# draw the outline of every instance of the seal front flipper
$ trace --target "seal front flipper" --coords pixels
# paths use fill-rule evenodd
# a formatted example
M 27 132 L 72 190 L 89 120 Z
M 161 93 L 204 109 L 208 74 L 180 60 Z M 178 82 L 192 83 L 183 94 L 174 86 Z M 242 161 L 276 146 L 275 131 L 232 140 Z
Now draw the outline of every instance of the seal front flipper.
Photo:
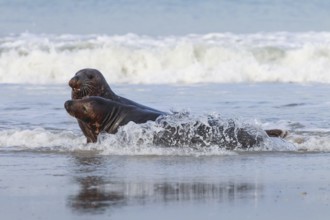
M 275 137 L 284 138 L 288 135 L 288 131 L 283 130 L 279 129 L 272 129 L 268 130 L 265 130 L 265 131 L 269 137 Z
M 89 125 L 80 120 L 76 120 L 78 121 L 78 124 L 81 129 L 81 130 L 87 139 L 87 143 L 93 143 L 97 142 L 97 134 L 95 134 L 95 132 L 88 126 Z

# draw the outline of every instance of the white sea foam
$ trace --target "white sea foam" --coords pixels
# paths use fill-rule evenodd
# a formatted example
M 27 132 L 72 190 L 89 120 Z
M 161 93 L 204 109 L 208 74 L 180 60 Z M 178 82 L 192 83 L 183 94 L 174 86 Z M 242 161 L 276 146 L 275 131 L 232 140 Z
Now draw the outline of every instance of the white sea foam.
M 153 144 L 153 139 L 152 135 L 154 130 L 146 129 L 145 125 L 138 125 L 130 122 L 128 125 L 121 128 L 118 133 L 114 135 L 110 134 L 101 134 L 97 143 L 90 144 L 86 144 L 86 139 L 80 132 L 49 130 L 43 128 L 31 129 L 9 129 L 0 131 L 0 150 L 21 150 L 45 152 L 90 152 L 105 155 L 145 155 L 178 156 L 204 156 L 227 155 L 235 155 L 240 152 L 252 151 L 255 152 L 275 152 L 284 151 L 297 152 L 301 151 L 308 152 L 330 152 L 330 136 L 323 133 L 317 132 L 302 134 L 292 133 L 284 140 L 277 138 L 269 138 L 260 146 L 246 150 L 240 149 L 234 151 L 222 149 L 217 146 L 175 146 L 169 147 L 157 146 Z
M 75 134 L 69 131 L 49 131 L 42 128 L 38 128 L 34 129 L 14 129 L 4 130 L 0 131 L 0 148 L 14 148 L 20 150 L 46 150 L 67 151 L 71 151 L 71 149 L 78 149 L 83 146 L 83 143 L 85 143 L 85 138 L 79 135 L 75 135 Z
M 135 136 L 142 130 L 138 129 L 131 131 L 127 134 L 112 135 L 106 134 L 101 135 L 100 140 L 96 143 L 86 144 L 86 139 L 80 134 L 75 134 L 69 131 L 56 132 L 54 131 L 48 131 L 42 128 L 30 130 L 29 129 L 23 130 L 15 130 L 15 129 L 0 131 L 0 150 L 21 150 L 46 152 L 84 152 L 88 151 L 105 155 L 184 155 L 193 155 L 197 156 L 202 155 L 232 155 L 236 153 L 215 147 L 195 150 L 197 149 L 186 147 L 172 147 L 166 148 L 152 145 L 147 141 L 149 140 L 147 136 L 142 136 L 144 143 L 141 143 L 141 138 Z
M 66 83 L 73 74 L 82 68 L 90 67 L 100 69 L 110 83 L 141 83 L 145 84 L 178 83 L 205 83 L 212 82 L 219 83 L 260 82 L 289 82 L 306 83 L 313 82 L 330 83 L 330 76 L 327 72 L 330 68 L 330 32 L 316 33 L 263 33 L 239 35 L 227 33 L 217 34 L 158 37 L 139 36 L 132 34 L 120 36 L 94 35 L 79 36 L 75 35 L 43 35 L 25 34 L 0 38 L 0 83 L 32 83 L 36 84 L 49 83 Z

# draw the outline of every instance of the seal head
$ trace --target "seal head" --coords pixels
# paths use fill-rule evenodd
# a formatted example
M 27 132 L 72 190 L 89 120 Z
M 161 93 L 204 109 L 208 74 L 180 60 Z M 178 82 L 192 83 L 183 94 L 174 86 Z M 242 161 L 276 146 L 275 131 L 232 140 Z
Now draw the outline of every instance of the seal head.
M 116 99 L 116 95 L 115 95 L 106 81 L 103 75 L 99 71 L 95 69 L 91 69 L 87 68 L 88 69 L 83 69 L 77 72 L 74 77 L 70 79 L 69 84 L 69 85 L 72 89 L 71 96 L 72 99 L 80 99 L 87 96 L 98 96 L 108 98 L 114 100 Z

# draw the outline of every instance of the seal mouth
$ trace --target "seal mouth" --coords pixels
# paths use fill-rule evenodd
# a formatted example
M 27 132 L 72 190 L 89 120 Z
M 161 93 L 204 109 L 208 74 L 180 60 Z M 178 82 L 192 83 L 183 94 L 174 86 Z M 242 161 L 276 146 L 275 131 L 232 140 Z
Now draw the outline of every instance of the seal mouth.
M 85 89 L 78 87 L 72 87 L 71 98 L 74 99 L 81 99 L 84 95 L 83 96 L 84 90 Z
M 79 92 L 81 91 L 80 86 L 81 88 L 81 84 L 80 84 L 78 79 L 77 77 L 73 77 L 69 82 L 70 83 L 68 83 L 70 87 L 71 87 L 73 92 Z
M 80 92 L 82 90 L 79 88 L 74 88 L 73 86 L 72 90 L 75 92 Z

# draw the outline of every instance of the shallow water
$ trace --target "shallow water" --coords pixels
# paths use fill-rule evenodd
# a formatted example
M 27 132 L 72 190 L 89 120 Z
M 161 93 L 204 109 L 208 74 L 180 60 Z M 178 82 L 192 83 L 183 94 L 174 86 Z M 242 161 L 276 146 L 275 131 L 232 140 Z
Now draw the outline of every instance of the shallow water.
M 325 119 L 330 118 L 328 109 L 330 104 L 328 100 L 329 86 L 321 84 L 298 85 L 294 84 L 205 84 L 183 85 L 113 85 L 114 91 L 121 95 L 128 97 L 134 100 L 164 111 L 177 111 L 182 112 L 187 111 L 195 118 L 202 120 L 206 115 L 213 115 L 226 119 L 234 119 L 238 123 L 243 123 L 259 129 L 278 128 L 288 130 L 290 134 L 287 138 L 285 143 L 272 138 L 266 147 L 257 150 L 329 152 L 330 148 L 328 144 L 330 123 Z M 103 141 L 94 145 L 85 145 L 85 139 L 78 127 L 75 119 L 69 116 L 64 109 L 64 102 L 70 98 L 70 90 L 68 86 L 62 85 L 18 85 L 2 84 L 0 88 L 2 94 L 9 94 L 1 97 L 0 112 L 1 110 L 0 150 L 6 148 L 18 150 L 69 152 L 86 149 L 101 152 L 101 154 L 134 154 L 154 154 L 158 155 L 171 154 L 177 155 L 194 154 L 189 148 L 179 149 L 173 148 L 165 149 L 147 145 L 138 145 L 138 135 L 141 135 L 142 126 L 131 124 L 123 127 L 117 135 L 104 135 Z M 200 153 L 209 155 L 218 154 L 223 154 L 223 150 L 215 149 L 202 149 Z
M 118 135 L 105 135 L 100 143 L 86 145 L 85 140 L 75 120 L 65 112 L 63 105 L 70 95 L 70 91 L 67 85 L 16 85 L 2 84 L 0 88 L 2 94 L 0 108 L 1 116 L 0 139 L 0 198 L 2 204 L 0 210 L 5 219 L 37 218 L 58 219 L 89 219 L 93 217 L 100 219 L 163 219 L 183 217 L 193 219 L 207 218 L 215 219 L 220 217 L 234 219 L 277 219 L 281 217 L 307 219 L 312 218 L 321 219 L 328 214 L 329 200 L 329 124 L 326 120 L 330 114 L 327 110 L 330 104 L 327 97 L 330 87 L 322 84 L 299 85 L 295 84 L 214 84 L 180 85 L 113 85 L 113 90 L 119 94 L 162 110 L 189 110 L 191 114 L 201 118 L 205 114 L 219 114 L 225 118 L 234 118 L 239 122 L 249 123 L 262 129 L 275 127 L 289 130 L 290 135 L 283 141 L 273 139 L 263 147 L 247 151 L 228 151 L 217 148 L 192 148 L 187 147 L 169 148 L 138 144 L 133 135 L 139 127 L 128 125 L 121 133 L 132 134 L 132 138 L 127 142 Z

